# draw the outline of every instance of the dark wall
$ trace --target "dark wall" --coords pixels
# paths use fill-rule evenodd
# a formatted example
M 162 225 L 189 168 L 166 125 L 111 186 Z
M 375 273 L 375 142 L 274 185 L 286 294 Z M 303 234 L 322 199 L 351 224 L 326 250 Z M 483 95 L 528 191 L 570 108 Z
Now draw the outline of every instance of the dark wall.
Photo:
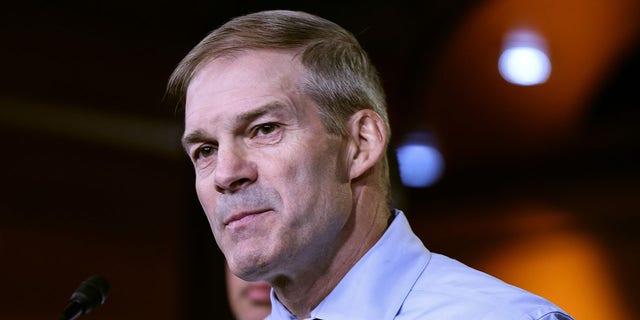
M 0 86 L 0 135 L 4 151 L 0 165 L 3 170 L 0 209 L 0 319 L 40 319 L 56 317 L 79 282 L 96 273 L 109 277 L 113 289 L 104 306 L 86 317 L 93 319 L 216 319 L 229 317 L 225 299 L 215 298 L 224 294 L 223 261 L 194 194 L 192 166 L 180 150 L 181 114 L 164 98 L 165 83 L 174 66 L 206 33 L 233 16 L 268 8 L 300 9 L 324 16 L 355 32 L 379 69 L 387 90 L 395 143 L 407 130 L 424 125 L 420 99 L 425 77 L 434 67 L 438 50 L 467 12 L 482 1 L 382 2 L 347 2 L 338 6 L 281 1 L 220 3 L 208 1 L 95 1 L 29 1 L 7 6 L 0 14 L 1 59 L 4 63 Z M 639 122 L 637 88 L 632 81 L 638 70 L 638 54 L 635 50 L 613 70 L 590 104 L 589 121 L 581 136 L 526 164 L 517 161 L 530 155 L 478 166 L 466 159 L 451 159 L 457 164 L 438 185 L 424 189 L 403 188 L 394 175 L 397 200 L 429 247 L 489 271 L 503 272 L 489 257 L 527 235 L 538 235 L 547 228 L 568 234 L 578 233 L 602 245 L 612 272 L 606 276 L 622 294 L 623 307 L 636 314 L 638 254 L 638 204 Z M 518 221 L 518 217 L 552 217 L 540 220 Z M 477 149 L 473 140 L 468 148 Z

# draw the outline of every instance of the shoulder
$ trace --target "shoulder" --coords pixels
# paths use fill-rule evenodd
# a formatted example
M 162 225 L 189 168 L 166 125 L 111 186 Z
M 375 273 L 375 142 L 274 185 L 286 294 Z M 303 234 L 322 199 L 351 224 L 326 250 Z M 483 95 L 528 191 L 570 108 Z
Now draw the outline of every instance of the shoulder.
M 560 320 L 573 319 L 557 306 L 545 299 L 527 291 L 504 282 L 497 278 L 467 266 L 460 262 L 440 254 L 433 253 L 430 262 L 415 284 L 404 303 L 397 319 L 443 318 L 454 319 L 519 319 Z

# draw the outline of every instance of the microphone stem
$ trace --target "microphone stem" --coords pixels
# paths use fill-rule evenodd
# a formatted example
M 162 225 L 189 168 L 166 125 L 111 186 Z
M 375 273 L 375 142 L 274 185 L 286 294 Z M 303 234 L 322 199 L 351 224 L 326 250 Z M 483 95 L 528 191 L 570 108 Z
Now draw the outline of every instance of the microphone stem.
M 60 320 L 73 320 L 77 318 L 84 313 L 84 310 L 82 305 L 74 301 L 71 301 L 63 311 L 59 319 Z

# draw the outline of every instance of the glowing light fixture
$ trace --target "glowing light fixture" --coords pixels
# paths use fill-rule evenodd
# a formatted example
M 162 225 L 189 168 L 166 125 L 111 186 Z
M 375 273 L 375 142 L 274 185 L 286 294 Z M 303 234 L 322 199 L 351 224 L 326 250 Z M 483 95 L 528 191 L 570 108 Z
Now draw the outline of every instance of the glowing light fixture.
M 498 68 L 501 75 L 508 82 L 519 85 L 527 86 L 541 84 L 547 81 L 551 72 L 551 63 L 547 53 L 545 42 L 541 36 L 534 32 L 529 30 L 517 30 L 508 34 L 505 38 L 503 49 L 498 62 Z
M 426 133 L 422 132 L 415 132 L 408 135 L 400 146 L 396 150 L 400 178 L 404 186 L 419 188 L 423 188 L 431 185 L 438 181 L 442 174 L 444 169 L 444 160 L 440 152 L 434 145 L 432 137 Z

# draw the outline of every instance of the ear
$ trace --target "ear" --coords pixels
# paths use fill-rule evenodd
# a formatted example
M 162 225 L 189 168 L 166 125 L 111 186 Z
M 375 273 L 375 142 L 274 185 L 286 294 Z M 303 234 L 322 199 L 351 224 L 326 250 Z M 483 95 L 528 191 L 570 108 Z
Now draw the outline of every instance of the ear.
M 381 161 L 386 151 L 387 137 L 387 129 L 382 119 L 375 111 L 368 109 L 364 109 L 358 111 L 350 117 L 348 124 L 352 141 L 350 146 L 349 159 L 350 163 L 349 176 L 351 180 L 358 178 Z

